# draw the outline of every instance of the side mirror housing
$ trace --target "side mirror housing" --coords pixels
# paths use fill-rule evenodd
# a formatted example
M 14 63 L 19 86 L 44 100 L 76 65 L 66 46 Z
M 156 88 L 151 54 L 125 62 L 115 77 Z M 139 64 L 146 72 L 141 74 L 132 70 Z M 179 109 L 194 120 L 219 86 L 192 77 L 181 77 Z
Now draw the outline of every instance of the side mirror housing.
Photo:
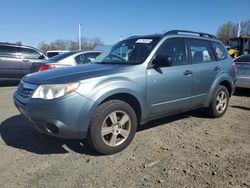
M 157 54 L 152 62 L 153 67 L 168 67 L 172 66 L 172 58 L 170 56 L 166 55 L 164 55 L 158 54 L 158 56 Z
M 38 59 L 42 59 L 43 60 L 47 58 L 43 55 L 40 55 Z

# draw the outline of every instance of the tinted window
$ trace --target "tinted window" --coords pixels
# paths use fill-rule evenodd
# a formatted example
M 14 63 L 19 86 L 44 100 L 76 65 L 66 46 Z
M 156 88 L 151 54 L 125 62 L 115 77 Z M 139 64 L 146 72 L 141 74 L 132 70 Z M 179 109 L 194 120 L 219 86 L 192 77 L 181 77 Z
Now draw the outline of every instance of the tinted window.
M 85 53 L 84 56 L 91 61 L 93 61 L 97 56 L 101 54 L 100 52 L 93 52 L 89 53 Z
M 27 48 L 23 48 L 21 49 L 23 57 L 23 58 L 28 59 L 39 59 L 41 55 L 40 53 L 35 50 Z
M 218 60 L 222 60 L 227 58 L 227 56 L 228 56 L 226 51 L 225 49 L 222 45 L 222 44 L 216 42 L 212 42 L 213 49 Z
M 67 52 L 60 54 L 57 55 L 50 58 L 48 59 L 51 61 L 52 61 L 56 62 L 66 58 L 77 53 L 79 53 L 79 51 L 70 51 L 72 52 Z
M 59 52 L 47 52 L 48 59 L 49 58 L 50 58 L 59 54 Z
M 212 61 L 212 56 L 209 48 L 208 45 L 207 41 L 205 41 L 192 39 L 190 40 L 189 41 L 189 50 L 191 55 L 191 59 L 192 63 L 201 63 L 208 62 Z
M 160 48 L 157 53 L 161 55 L 165 55 L 170 56 L 173 62 L 172 65 L 174 66 L 183 65 L 187 64 L 187 59 L 186 52 L 185 43 L 184 39 L 168 39 L 168 40 L 164 42 Z
M 11 57 L 16 57 L 18 54 L 18 49 L 17 47 L 7 46 L 0 46 L 0 56 Z
M 241 56 L 234 60 L 236 62 L 250 62 L 250 55 L 245 55 Z
M 91 53 L 86 53 L 76 56 L 75 59 L 76 63 L 79 64 L 89 63 L 93 61 L 99 54 L 100 56 L 100 52 L 89 52 Z
M 89 61 L 85 58 L 84 54 L 82 54 L 75 57 L 75 59 L 76 63 L 79 64 L 89 63 L 91 61 Z

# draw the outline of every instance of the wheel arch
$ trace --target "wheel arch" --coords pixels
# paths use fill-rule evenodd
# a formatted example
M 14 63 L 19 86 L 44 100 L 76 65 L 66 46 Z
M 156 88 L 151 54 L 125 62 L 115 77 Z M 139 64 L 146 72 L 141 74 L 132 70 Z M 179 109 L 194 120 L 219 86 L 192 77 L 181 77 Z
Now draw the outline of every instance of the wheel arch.
M 138 122 L 140 122 L 142 115 L 142 108 L 140 103 L 138 99 L 133 95 L 129 93 L 124 93 L 124 92 L 122 93 L 116 93 L 109 96 L 107 96 L 98 102 L 98 106 L 107 101 L 112 100 L 120 100 L 129 104 L 135 111 L 137 118 Z

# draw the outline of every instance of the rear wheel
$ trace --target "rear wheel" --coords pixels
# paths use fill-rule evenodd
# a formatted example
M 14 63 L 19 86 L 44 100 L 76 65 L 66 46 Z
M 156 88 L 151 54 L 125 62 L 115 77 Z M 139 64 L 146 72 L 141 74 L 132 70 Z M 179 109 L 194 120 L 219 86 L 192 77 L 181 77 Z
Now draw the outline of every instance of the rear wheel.
M 216 90 L 212 99 L 210 106 L 208 108 L 208 112 L 211 117 L 215 117 L 215 118 L 223 116 L 227 109 L 229 100 L 229 94 L 227 88 L 225 86 L 219 85 L 216 89 Z
M 137 126 L 137 118 L 135 112 L 132 107 L 128 104 L 122 101 L 118 100 L 111 100 L 106 102 L 105 102 L 98 107 L 95 114 L 92 119 L 90 124 L 89 131 L 87 139 L 91 146 L 97 151 L 102 154 L 110 154 L 118 152 L 126 148 L 131 142 L 136 132 Z

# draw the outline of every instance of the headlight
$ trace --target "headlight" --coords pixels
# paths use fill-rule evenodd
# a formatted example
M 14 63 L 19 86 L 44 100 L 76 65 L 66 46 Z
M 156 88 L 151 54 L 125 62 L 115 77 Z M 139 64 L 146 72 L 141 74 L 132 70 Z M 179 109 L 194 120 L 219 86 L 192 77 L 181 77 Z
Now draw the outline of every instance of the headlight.
M 52 99 L 60 97 L 68 94 L 71 93 L 77 89 L 80 84 L 79 82 L 74 82 L 76 83 L 59 84 L 49 85 L 41 85 L 37 88 L 32 96 L 32 98 Z

